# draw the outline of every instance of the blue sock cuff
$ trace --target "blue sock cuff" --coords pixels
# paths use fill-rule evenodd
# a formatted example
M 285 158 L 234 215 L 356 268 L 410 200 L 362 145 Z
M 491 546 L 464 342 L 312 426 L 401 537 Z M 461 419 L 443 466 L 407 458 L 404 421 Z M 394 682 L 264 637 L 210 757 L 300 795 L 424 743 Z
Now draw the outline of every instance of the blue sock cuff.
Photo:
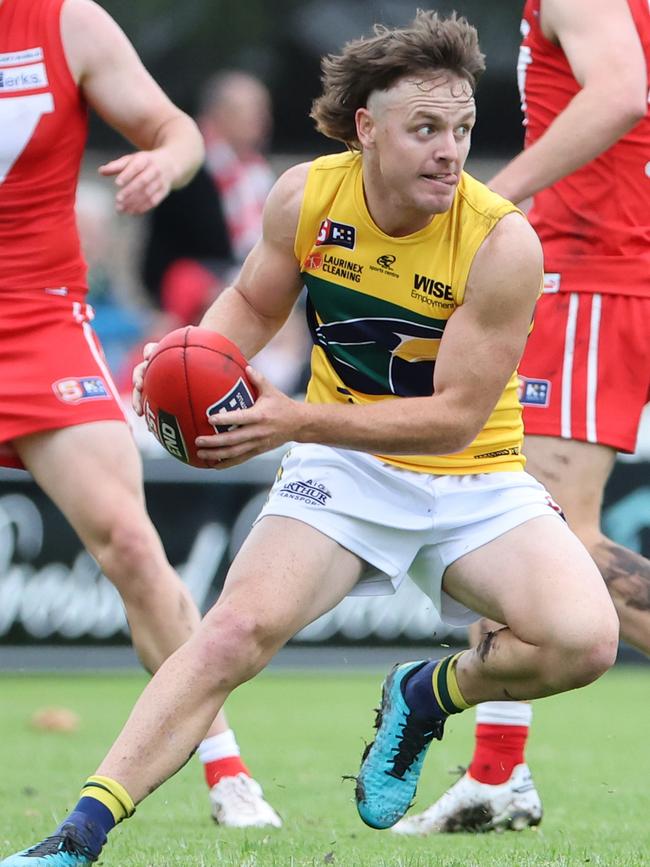
M 406 703 L 417 717 L 427 720 L 444 719 L 448 716 L 448 712 L 438 702 L 433 689 L 432 678 L 433 671 L 438 663 L 437 661 L 431 661 L 415 672 L 405 681 L 403 693 Z
M 113 816 L 109 809 L 100 802 L 92 798 L 85 797 L 80 799 L 74 810 L 61 824 L 58 830 L 67 825 L 73 825 L 78 831 L 84 846 L 87 846 L 95 857 L 99 855 L 107 839 L 107 834 L 116 824 Z

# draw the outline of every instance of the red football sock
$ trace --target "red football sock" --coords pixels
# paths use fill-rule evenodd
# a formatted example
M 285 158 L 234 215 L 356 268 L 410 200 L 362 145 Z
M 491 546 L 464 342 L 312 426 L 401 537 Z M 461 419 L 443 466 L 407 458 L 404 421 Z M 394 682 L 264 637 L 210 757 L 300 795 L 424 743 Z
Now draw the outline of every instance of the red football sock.
M 250 776 L 250 772 L 239 756 L 235 755 L 208 762 L 204 764 L 205 777 L 208 787 L 211 788 L 219 782 L 224 777 L 233 777 L 240 773 Z
M 515 766 L 524 762 L 524 752 L 529 730 L 528 726 L 504 725 L 478 723 L 476 729 L 475 753 L 468 769 L 470 776 L 479 782 L 494 785 L 502 784 L 508 780 Z

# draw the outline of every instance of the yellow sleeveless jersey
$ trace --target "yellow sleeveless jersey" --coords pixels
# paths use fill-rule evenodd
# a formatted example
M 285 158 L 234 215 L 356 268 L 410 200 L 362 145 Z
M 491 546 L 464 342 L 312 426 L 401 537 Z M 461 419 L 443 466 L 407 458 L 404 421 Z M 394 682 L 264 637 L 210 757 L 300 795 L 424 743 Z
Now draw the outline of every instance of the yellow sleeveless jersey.
M 426 228 L 405 237 L 392 237 L 382 232 L 372 220 L 366 206 L 362 182 L 362 163 L 360 154 L 347 153 L 319 158 L 311 166 L 304 194 L 294 248 L 308 293 L 307 314 L 314 344 L 307 401 L 315 403 L 349 402 L 362 405 L 380 400 L 432 395 L 436 355 L 449 317 L 463 301 L 468 273 L 476 251 L 501 217 L 518 209 L 464 172 L 450 210 L 436 216 Z M 410 470 L 439 474 L 460 474 L 523 470 L 525 460 L 521 453 L 523 429 L 515 371 L 481 433 L 465 451 L 449 455 L 376 455 L 383 461 Z

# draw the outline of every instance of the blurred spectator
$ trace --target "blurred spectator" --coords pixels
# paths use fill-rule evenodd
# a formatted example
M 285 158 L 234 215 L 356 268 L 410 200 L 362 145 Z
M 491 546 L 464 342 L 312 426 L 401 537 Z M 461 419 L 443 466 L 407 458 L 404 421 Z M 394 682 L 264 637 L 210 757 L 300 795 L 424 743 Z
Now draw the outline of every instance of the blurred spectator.
M 257 77 L 238 69 L 218 72 L 205 83 L 199 98 L 198 122 L 206 141 L 206 162 L 192 182 L 184 188 L 169 195 L 152 213 L 143 266 L 143 277 L 152 299 L 165 315 L 165 324 L 172 327 L 198 322 L 205 310 L 235 275 L 241 263 L 261 235 L 264 204 L 275 177 L 264 153 L 272 132 L 272 107 L 269 91 Z M 305 386 L 310 341 L 303 316 L 295 309 L 282 330 L 253 362 L 277 386 L 292 394 Z M 156 339 L 158 329 L 147 339 Z
M 149 229 L 144 252 L 142 275 L 145 286 L 153 303 L 179 319 L 179 324 L 198 321 L 204 310 L 227 282 L 227 275 L 234 263 L 230 239 L 219 192 L 204 165 L 187 186 L 170 194 L 150 215 Z M 187 291 L 195 301 L 192 311 L 188 312 L 187 302 L 182 299 Z M 188 262 L 192 262 L 192 270 L 188 276 L 186 268 Z M 181 261 L 184 267 L 177 267 Z
M 241 263 L 261 234 L 263 206 L 275 176 L 262 153 L 268 142 L 272 127 L 271 98 L 266 86 L 255 77 L 245 72 L 233 70 L 218 73 L 208 80 L 200 96 L 198 120 L 206 141 L 206 163 L 190 184 L 168 196 L 152 214 L 143 262 L 144 282 L 155 304 L 181 322 L 195 322 L 233 276 L 234 269 Z
M 261 235 L 263 206 L 275 178 L 263 152 L 268 145 L 272 129 L 272 105 L 269 91 L 259 79 L 243 71 L 231 70 L 218 73 L 206 82 L 201 95 L 198 122 L 206 142 L 206 165 L 221 195 L 233 252 L 236 260 L 241 264 Z
M 197 119 L 206 143 L 206 165 L 220 194 L 235 262 L 241 264 L 261 235 L 264 204 L 275 179 L 274 174 L 264 154 L 270 140 L 272 129 L 272 105 L 269 91 L 264 83 L 251 74 L 236 69 L 218 72 L 206 82 L 202 90 Z M 303 313 L 296 307 L 279 333 L 251 362 L 277 386 L 290 394 L 305 388 L 307 378 L 310 341 Z

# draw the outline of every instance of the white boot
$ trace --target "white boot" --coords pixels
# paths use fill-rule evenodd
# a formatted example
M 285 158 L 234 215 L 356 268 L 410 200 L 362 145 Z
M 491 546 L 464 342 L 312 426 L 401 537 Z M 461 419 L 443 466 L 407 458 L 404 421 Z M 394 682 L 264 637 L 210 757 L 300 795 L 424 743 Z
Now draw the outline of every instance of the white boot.
M 209 795 L 212 807 L 212 814 L 216 822 L 222 825 L 232 827 L 263 827 L 270 826 L 278 828 L 282 826 L 282 821 L 277 813 L 265 799 L 260 784 L 245 773 L 240 773 L 235 776 L 224 776 L 210 790 Z
M 421 814 L 405 817 L 392 827 L 393 832 L 405 835 L 426 835 L 431 833 L 484 832 L 494 830 L 519 830 L 539 824 L 543 815 L 542 805 L 527 764 L 520 764 L 514 767 L 511 777 L 504 783 L 497 785 L 484 784 L 473 779 L 467 772 L 431 806 Z

